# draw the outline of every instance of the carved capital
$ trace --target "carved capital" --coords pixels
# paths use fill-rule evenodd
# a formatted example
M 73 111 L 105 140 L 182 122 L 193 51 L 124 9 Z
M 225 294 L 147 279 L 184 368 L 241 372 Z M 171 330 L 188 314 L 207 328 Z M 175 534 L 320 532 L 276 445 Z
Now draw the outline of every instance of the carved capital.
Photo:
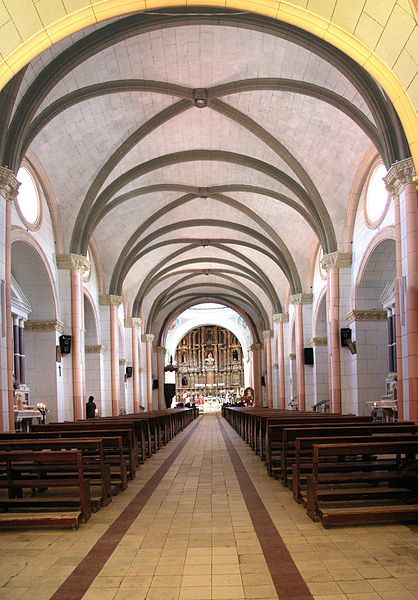
M 122 297 L 117 295 L 105 294 L 107 295 L 100 295 L 99 298 L 99 304 L 105 306 L 119 306 L 122 302 Z
M 86 345 L 85 348 L 85 353 L 97 353 L 101 354 L 105 352 L 105 346 L 101 344 L 97 345 Z
M 296 354 L 294 353 L 290 353 L 289 355 L 289 359 L 292 360 L 296 360 Z
M 121 366 L 125 366 L 127 364 L 127 360 L 126 358 L 123 358 L 119 359 L 119 365 Z
M 153 334 L 145 334 L 143 335 L 142 336 L 142 341 L 144 342 L 151 343 L 151 345 L 154 341 L 155 337 Z
M 0 167 L 0 193 L 6 200 L 10 201 L 14 201 L 18 195 L 18 191 L 20 184 L 15 175 L 11 170 L 5 167 Z
M 135 318 L 129 317 L 131 318 L 125 318 L 124 321 L 124 326 L 127 328 L 138 328 L 140 327 L 142 323 L 142 319 L 140 318 Z
M 65 324 L 61 321 L 57 320 L 42 320 L 44 321 L 36 320 L 26 320 L 25 325 L 25 330 L 32 331 L 57 331 L 63 333 L 65 328 Z
M 416 173 L 412 157 L 403 160 L 395 162 L 388 171 L 387 175 L 383 178 L 388 192 L 393 196 L 398 196 L 407 184 L 413 182 Z
M 56 261 L 58 269 L 67 270 L 78 270 L 82 273 L 88 272 L 90 268 L 90 263 L 86 257 L 81 255 L 71 253 L 69 254 L 62 254 L 56 256 Z
M 297 294 L 291 295 L 289 300 L 291 304 L 297 305 L 300 304 L 304 305 L 305 304 L 312 304 L 313 300 L 313 294 L 309 293 L 311 294 L 299 293 L 301 294 Z
M 327 346 L 327 337 L 313 337 L 309 339 L 308 342 L 312 347 L 319 346 Z
M 349 324 L 355 321 L 382 321 L 387 319 L 387 311 L 379 309 L 372 309 L 368 310 L 354 310 L 345 315 L 345 320 Z
M 342 253 L 337 251 L 324 255 L 321 261 L 321 268 L 327 272 L 334 268 L 347 268 L 351 267 L 352 261 L 352 253 Z
M 278 313 L 273 315 L 273 321 L 276 323 L 288 323 L 289 321 L 289 314 L 287 313 Z
M 161 346 L 157 346 L 156 350 L 157 352 L 157 354 L 164 355 L 165 355 L 166 351 L 166 348 L 165 348 Z
M 252 344 L 250 348 L 251 351 L 261 350 L 262 346 L 262 344 L 258 342 L 253 344 Z
M 273 333 L 271 330 L 264 330 L 266 331 L 262 331 L 263 339 L 267 341 L 268 340 L 272 338 L 274 334 Z

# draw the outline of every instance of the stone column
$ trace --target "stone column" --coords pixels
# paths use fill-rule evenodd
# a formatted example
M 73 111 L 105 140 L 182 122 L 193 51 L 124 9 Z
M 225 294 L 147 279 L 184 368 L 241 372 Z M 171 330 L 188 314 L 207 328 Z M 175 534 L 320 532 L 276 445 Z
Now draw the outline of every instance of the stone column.
M 417 177 L 412 157 L 393 164 L 385 178 L 386 187 L 393 197 L 395 206 L 396 248 L 396 256 L 397 266 L 396 273 L 397 283 L 396 298 L 397 356 L 398 380 L 398 405 L 400 416 L 411 419 L 418 422 L 418 238 Z
M 284 333 L 283 324 L 289 322 L 289 317 L 288 313 L 281 313 L 273 315 L 273 320 L 277 323 L 278 329 L 278 373 L 279 383 L 278 387 L 279 393 L 279 409 L 286 410 L 286 395 L 285 391 L 286 387 L 285 374 L 285 361 L 284 338 Z
M 20 380 L 22 384 L 26 383 L 25 362 L 25 356 L 24 333 L 24 320 L 19 318 L 19 344 L 20 354 L 19 358 L 20 374 Z
M 261 343 L 254 343 L 250 349 L 253 354 L 253 374 L 254 394 L 255 398 L 254 402 L 255 406 L 262 406 L 262 399 L 261 372 L 261 350 L 262 346 Z
M 271 410 L 273 407 L 273 396 L 272 361 L 272 352 L 271 343 L 272 333 L 270 330 L 262 331 L 264 341 L 264 345 L 266 352 L 266 358 L 267 388 L 267 400 L 268 406 Z
M 313 384 L 314 392 L 314 404 L 318 404 L 319 402 L 328 401 L 330 397 L 329 394 L 328 359 L 328 351 L 327 349 L 328 341 L 327 337 L 313 337 L 307 341 L 313 347 L 314 353 Z
M 19 324 L 19 319 L 17 316 L 13 316 L 13 344 L 14 366 L 14 372 L 15 378 L 17 383 L 21 383 L 20 368 L 20 347 Z
M 166 348 L 161 346 L 157 346 L 157 359 L 158 385 L 158 410 L 165 410 L 164 386 L 165 378 L 165 371 L 164 373 L 165 362 Z M 190 388 L 192 382 L 189 382 Z
M 125 318 L 125 327 L 131 328 L 132 346 L 132 364 L 133 386 L 133 407 L 134 413 L 140 413 L 140 388 L 139 343 L 139 329 L 143 321 L 139 318 Z
M 303 312 L 303 304 L 312 304 L 312 294 L 295 294 L 290 297 L 290 302 L 295 306 L 295 342 L 296 368 L 297 396 L 298 410 L 304 411 L 306 406 L 305 389 L 305 376 L 304 353 L 304 335 Z
M 100 295 L 100 305 L 109 306 L 109 313 L 110 321 L 109 325 L 110 335 L 110 359 L 111 381 L 111 392 L 112 416 L 116 416 L 119 415 L 120 409 L 120 387 L 119 364 L 119 341 L 118 318 L 118 308 L 122 302 L 121 296 L 115 295 Z
M 66 255 L 57 255 L 57 268 L 70 271 L 71 295 L 71 333 L 72 337 L 71 344 L 72 373 L 73 395 L 73 416 L 74 420 L 82 418 L 84 413 L 84 321 L 83 273 L 89 269 L 89 262 L 85 256 L 73 254 Z
M 148 411 L 153 411 L 152 382 L 153 375 L 152 370 L 152 358 L 153 348 L 154 334 L 145 334 L 144 339 L 146 343 L 146 365 L 147 373 L 146 371 L 147 391 L 147 407 Z
M 351 254 L 346 254 L 338 252 L 334 252 L 324 256 L 321 262 L 321 266 L 327 273 L 327 310 L 329 363 L 330 401 L 330 413 L 342 413 L 342 393 L 341 370 L 340 339 L 340 285 L 339 268 L 350 268 L 352 258 Z
M 11 234 L 12 204 L 17 196 L 19 184 L 13 172 L 5 167 L 0 167 L 0 291 L 0 317 L 1 321 L 0 344 L 0 429 L 14 431 L 14 400 L 13 377 L 13 357 L 12 334 L 13 324 L 11 310 Z
M 105 409 L 103 401 L 104 391 L 102 383 L 103 377 L 102 377 L 105 348 L 104 344 L 98 344 L 94 345 L 85 345 L 85 367 L 86 377 L 85 379 L 87 392 L 86 396 L 93 395 L 95 403 L 97 407 L 99 416 L 105 416 Z

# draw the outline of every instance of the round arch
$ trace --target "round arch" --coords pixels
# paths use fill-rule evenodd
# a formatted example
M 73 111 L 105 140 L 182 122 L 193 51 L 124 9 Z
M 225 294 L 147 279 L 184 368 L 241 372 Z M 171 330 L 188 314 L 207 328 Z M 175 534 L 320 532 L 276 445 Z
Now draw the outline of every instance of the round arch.
M 416 111 L 405 87 L 392 70 L 373 48 L 337 24 L 337 17 L 326 18 L 300 6 L 276 0 L 269 4 L 255 4 L 246 0 L 213 0 L 210 4 L 210 8 L 231 9 L 255 14 L 296 26 L 324 40 L 351 58 L 377 80 L 392 101 L 402 123 L 409 142 L 414 162 L 418 165 L 418 132 Z M 50 21 L 40 25 L 39 16 L 33 13 L 33 26 L 37 22 L 34 28 L 28 28 L 26 36 L 22 33 L 10 45 L 10 51 L 0 65 L 0 88 L 4 87 L 9 80 L 42 51 L 61 39 L 84 28 L 105 20 L 127 14 L 126 4 L 116 0 L 108 0 L 104 9 L 102 0 L 81 0 L 73 11 L 69 10 L 65 16 L 53 16 Z M 185 0 L 174 0 L 170 7 L 190 7 Z M 167 8 L 165 0 L 154 0 L 153 9 Z M 141 8 L 145 10 L 150 7 L 144 2 L 136 3 L 136 9 Z M 207 4 L 203 0 L 202 7 Z

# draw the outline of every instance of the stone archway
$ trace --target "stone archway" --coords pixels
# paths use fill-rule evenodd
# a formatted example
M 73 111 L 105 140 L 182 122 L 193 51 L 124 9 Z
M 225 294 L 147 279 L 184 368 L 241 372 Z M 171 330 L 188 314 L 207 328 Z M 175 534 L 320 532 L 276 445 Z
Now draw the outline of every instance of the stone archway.
M 23 337 L 24 341 L 25 373 L 21 377 L 29 389 L 29 404 L 36 407 L 36 403 L 45 403 L 49 409 L 48 420 L 54 420 L 64 419 L 65 415 L 64 397 L 65 373 L 68 369 L 68 357 L 60 354 L 57 350 L 59 343 L 59 337 L 62 332 L 62 324 L 58 319 L 53 283 L 46 260 L 33 244 L 19 239 L 12 242 L 12 276 L 27 300 L 30 312 L 24 326 Z
M 395 239 L 386 239 L 373 243 L 366 254 L 360 269 L 357 285 L 355 289 L 355 310 L 350 313 L 349 318 L 353 338 L 356 342 L 357 353 L 352 356 L 352 371 L 354 384 L 353 395 L 353 407 L 359 415 L 369 414 L 371 407 L 385 392 L 385 380 L 389 371 L 388 328 L 388 310 L 394 310 L 395 303 L 394 290 L 394 282 L 396 274 L 396 260 Z

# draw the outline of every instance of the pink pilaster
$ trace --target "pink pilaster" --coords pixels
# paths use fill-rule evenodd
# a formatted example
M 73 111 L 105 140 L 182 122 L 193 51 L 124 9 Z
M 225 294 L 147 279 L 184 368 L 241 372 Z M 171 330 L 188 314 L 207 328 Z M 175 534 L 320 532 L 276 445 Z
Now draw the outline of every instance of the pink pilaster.
M 150 334 L 145 335 L 146 344 L 146 348 L 147 382 L 147 406 L 149 412 L 153 410 L 152 385 L 153 381 L 152 380 L 153 377 L 152 372 L 152 359 L 153 347 L 154 335 Z
M 254 397 L 254 406 L 262 406 L 263 402 L 262 397 L 261 374 L 261 343 L 255 343 L 251 346 L 251 350 L 253 354 L 253 369 Z
M 329 308 L 330 338 L 329 350 L 331 371 L 330 376 L 332 391 L 330 406 L 330 411 L 334 413 L 342 413 L 341 394 L 341 373 L 340 350 L 340 333 L 339 310 L 339 272 L 337 267 L 333 267 L 328 272 L 328 287 L 327 291 L 329 295 Z
M 119 343 L 118 320 L 118 306 L 114 303 L 110 303 L 110 328 L 111 350 L 111 385 L 112 407 L 112 415 L 115 416 L 119 415 L 120 405 L 120 392 L 119 369 Z
M 73 390 L 73 410 L 74 420 L 82 419 L 83 415 L 83 381 L 82 366 L 81 341 L 82 319 L 82 274 L 78 268 L 71 268 L 71 306 L 72 328 L 72 342 L 71 347 Z
M 158 380 L 158 409 L 161 410 L 165 409 L 164 389 L 165 375 L 164 371 L 166 348 L 159 346 L 157 348 L 157 358 Z
M 0 248 L 0 279 L 4 279 L 4 292 L 5 308 L 3 316 L 5 316 L 5 323 L 1 325 L 5 332 L 5 346 L 3 345 L 1 351 L 3 353 L 3 364 L 6 368 L 6 376 L 3 380 L 1 370 L 2 358 L 0 354 L 0 382 L 5 380 L 5 386 L 0 385 L 0 430 L 4 430 L 8 421 L 8 430 L 14 431 L 14 402 L 13 379 L 13 365 L 14 361 L 13 348 L 13 321 L 11 311 L 11 235 L 12 205 L 17 196 L 19 185 L 20 185 L 12 171 L 4 167 L 0 167 L 0 192 L 3 216 L 0 220 L 4 225 L 4 244 Z
M 278 384 L 279 404 L 279 408 L 284 410 L 286 407 L 286 396 L 285 392 L 286 388 L 285 377 L 285 363 L 284 340 L 284 336 L 283 323 L 288 321 L 289 318 L 287 313 L 281 313 L 272 316 L 277 325 L 277 337 L 278 375 L 279 380 Z
M 415 182 L 406 184 L 405 189 L 406 229 L 407 255 L 407 312 L 406 317 L 408 341 L 408 379 L 410 412 L 410 418 L 418 423 L 418 227 L 417 192 Z
M 303 319 L 303 308 L 302 303 L 295 304 L 295 321 L 296 369 L 297 391 L 297 396 L 298 410 L 305 411 L 305 377 L 304 354 Z
M 271 337 L 272 333 L 269 329 L 263 332 L 264 343 L 266 354 L 266 360 L 267 382 L 267 400 L 269 408 L 273 408 L 273 389 L 272 366 L 272 358 Z
M 396 247 L 396 274 L 395 297 L 395 315 L 396 337 L 396 358 L 397 380 L 398 416 L 401 421 L 404 417 L 403 368 L 402 335 L 400 288 L 402 279 L 402 243 L 400 209 L 399 195 L 394 195 L 393 198 L 394 205 L 395 223 Z
M 133 403 L 134 413 L 139 413 L 140 401 L 140 391 L 139 368 L 139 348 L 138 327 L 132 327 L 132 356 L 133 378 Z

